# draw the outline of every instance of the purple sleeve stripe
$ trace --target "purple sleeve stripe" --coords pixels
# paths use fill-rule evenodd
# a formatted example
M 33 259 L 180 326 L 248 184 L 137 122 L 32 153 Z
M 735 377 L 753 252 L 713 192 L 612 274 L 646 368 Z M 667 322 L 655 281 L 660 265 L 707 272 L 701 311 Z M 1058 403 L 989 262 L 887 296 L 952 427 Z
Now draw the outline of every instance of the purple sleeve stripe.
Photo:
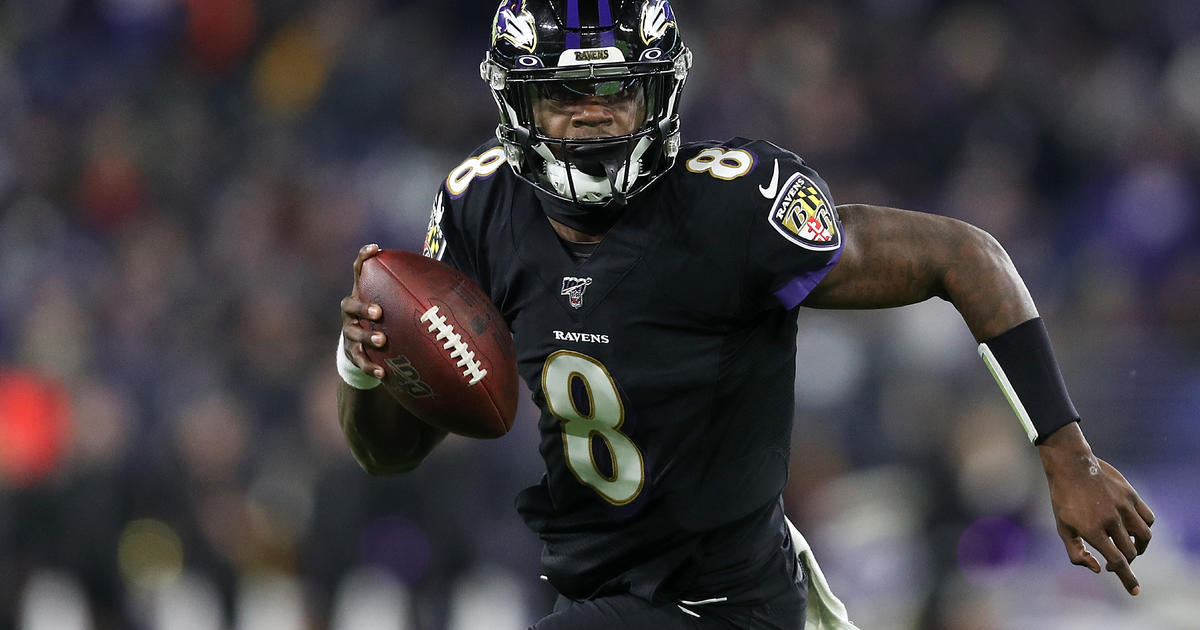
M 793 278 L 780 288 L 774 292 L 775 296 L 784 307 L 789 310 L 799 305 L 827 275 L 840 257 L 842 249 L 838 248 L 828 263 L 820 268 Z

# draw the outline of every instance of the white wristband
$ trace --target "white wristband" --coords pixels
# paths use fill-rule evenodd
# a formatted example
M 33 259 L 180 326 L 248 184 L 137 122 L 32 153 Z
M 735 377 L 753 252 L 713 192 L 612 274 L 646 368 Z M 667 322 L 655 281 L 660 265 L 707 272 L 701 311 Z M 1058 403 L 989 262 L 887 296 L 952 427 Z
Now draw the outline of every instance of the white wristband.
M 354 364 L 346 354 L 344 348 L 344 335 L 339 335 L 339 342 L 337 350 L 337 370 L 342 380 L 355 389 L 364 390 L 370 390 L 380 385 L 382 381 L 369 374 Z

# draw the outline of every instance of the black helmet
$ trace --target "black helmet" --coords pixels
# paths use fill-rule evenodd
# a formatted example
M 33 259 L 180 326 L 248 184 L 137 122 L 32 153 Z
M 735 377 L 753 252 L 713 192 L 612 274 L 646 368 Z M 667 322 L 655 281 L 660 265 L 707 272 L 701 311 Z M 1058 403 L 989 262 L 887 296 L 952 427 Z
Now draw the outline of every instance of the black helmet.
M 624 205 L 625 199 L 640 192 L 671 167 L 680 145 L 678 100 L 691 63 L 691 53 L 682 42 L 668 0 L 506 0 L 498 7 L 493 23 L 491 44 L 479 71 L 489 85 L 501 112 L 497 135 L 516 174 L 548 194 L 582 209 Z M 533 105 L 537 97 L 558 91 L 594 95 L 631 94 L 643 99 L 645 118 L 634 132 L 616 137 L 569 139 L 548 136 L 534 124 Z

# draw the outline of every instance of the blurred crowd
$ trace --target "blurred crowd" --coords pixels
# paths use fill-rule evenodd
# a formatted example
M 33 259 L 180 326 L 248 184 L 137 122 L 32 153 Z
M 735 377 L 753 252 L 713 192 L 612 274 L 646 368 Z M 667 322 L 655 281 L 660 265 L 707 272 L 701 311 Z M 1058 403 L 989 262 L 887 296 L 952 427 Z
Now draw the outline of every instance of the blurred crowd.
M 516 516 L 511 497 L 540 474 L 534 414 L 527 400 L 512 434 L 494 442 L 451 438 L 418 471 L 400 478 L 370 478 L 352 460 L 336 422 L 334 349 L 355 252 L 364 243 L 419 250 L 433 194 L 447 172 L 493 132 L 497 112 L 476 71 L 489 37 L 493 1 L 338 0 L 7 0 L 0 4 L 0 630 L 360 630 L 520 630 L 547 611 L 554 595 L 538 579 L 538 543 Z M 684 139 L 762 137 L 800 153 L 827 179 L 837 201 L 892 205 L 961 218 L 989 230 L 1008 248 L 1044 315 L 1092 446 L 1128 476 L 1159 515 L 1150 551 L 1135 563 L 1143 594 L 1130 599 L 1112 574 L 1097 576 L 1070 565 L 1054 530 L 1039 463 L 951 305 L 930 303 L 886 312 L 802 312 L 789 513 L 809 538 L 834 588 L 864 630 L 1184 629 L 1200 618 L 1200 459 L 1200 64 L 1200 13 L 1192 0 L 953 0 L 676 0 L 680 27 L 697 60 L 683 101 Z

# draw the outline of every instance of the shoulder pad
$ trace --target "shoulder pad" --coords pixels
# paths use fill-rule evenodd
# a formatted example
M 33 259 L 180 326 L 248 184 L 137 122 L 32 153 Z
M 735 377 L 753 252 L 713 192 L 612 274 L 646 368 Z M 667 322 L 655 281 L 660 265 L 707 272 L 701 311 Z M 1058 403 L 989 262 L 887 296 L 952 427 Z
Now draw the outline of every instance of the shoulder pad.
M 737 137 L 721 142 L 712 141 L 687 144 L 680 152 L 681 176 L 685 188 L 693 199 L 713 200 L 723 207 L 761 214 L 777 233 L 794 244 L 810 250 L 825 251 L 838 249 L 841 241 L 833 199 L 826 182 L 796 154 L 767 141 Z
M 794 154 L 766 141 L 735 137 L 723 142 L 712 141 L 687 144 L 681 151 L 677 163 L 683 177 L 689 182 L 686 186 L 704 189 L 704 195 L 718 195 L 726 199 L 739 200 L 739 206 L 761 206 L 775 199 L 780 188 L 781 178 L 785 180 L 804 166 L 803 160 Z
M 759 139 L 749 139 L 741 137 L 735 137 L 722 141 L 706 141 L 687 143 L 680 149 L 679 160 L 687 160 L 706 150 L 719 149 L 727 152 L 736 151 L 743 151 L 753 155 L 756 161 L 765 161 L 769 164 L 772 159 L 782 159 L 800 163 L 804 162 L 798 155 L 771 142 Z
M 461 162 L 450 171 L 443 183 L 446 192 L 452 200 L 463 196 L 474 181 L 489 179 L 507 164 L 504 150 L 500 145 L 498 140 L 494 139 L 479 146 L 471 156 Z

